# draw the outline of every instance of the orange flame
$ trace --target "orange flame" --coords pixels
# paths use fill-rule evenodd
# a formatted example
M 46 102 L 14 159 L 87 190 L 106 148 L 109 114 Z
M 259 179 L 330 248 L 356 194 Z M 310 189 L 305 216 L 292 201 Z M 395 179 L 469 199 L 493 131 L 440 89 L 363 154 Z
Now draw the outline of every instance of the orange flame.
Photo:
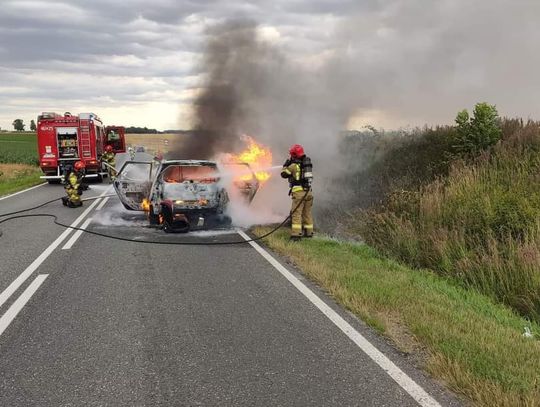
M 230 154 L 230 159 L 237 162 L 249 164 L 254 173 L 258 181 L 262 183 L 268 180 L 271 176 L 270 172 L 264 170 L 272 166 L 272 151 L 267 147 L 258 143 L 250 136 L 245 135 L 241 138 L 247 143 L 246 149 L 238 154 Z M 248 181 L 253 178 L 252 174 L 247 174 L 237 177 L 243 181 Z
M 146 212 L 149 212 L 150 208 L 150 204 L 149 200 L 145 198 L 145 200 L 144 198 L 141 204 L 141 208 Z

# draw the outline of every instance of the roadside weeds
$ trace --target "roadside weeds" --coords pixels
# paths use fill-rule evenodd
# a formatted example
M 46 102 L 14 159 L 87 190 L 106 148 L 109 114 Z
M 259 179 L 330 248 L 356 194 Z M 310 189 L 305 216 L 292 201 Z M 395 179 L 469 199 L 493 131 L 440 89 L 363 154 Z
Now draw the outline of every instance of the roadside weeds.
M 16 192 L 43 182 L 44 181 L 38 177 L 42 174 L 39 167 L 23 164 L 0 164 L 0 197 L 6 195 Z

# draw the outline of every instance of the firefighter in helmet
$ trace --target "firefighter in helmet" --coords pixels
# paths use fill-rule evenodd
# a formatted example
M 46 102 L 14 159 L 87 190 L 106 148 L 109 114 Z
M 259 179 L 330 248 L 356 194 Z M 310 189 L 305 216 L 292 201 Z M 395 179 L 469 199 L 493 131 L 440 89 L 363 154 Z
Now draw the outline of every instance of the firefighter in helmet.
M 291 240 L 298 240 L 302 237 L 313 237 L 313 222 L 312 213 L 313 197 L 311 189 L 312 177 L 312 166 L 311 159 L 305 155 L 303 147 L 299 144 L 295 144 L 289 149 L 290 157 L 284 164 L 281 173 L 281 177 L 288 179 L 290 188 L 289 194 L 292 198 L 291 214 Z
M 114 181 L 116 177 L 115 162 L 115 154 L 114 154 L 112 145 L 106 145 L 105 148 L 105 153 L 102 154 L 101 159 L 106 165 L 107 170 L 109 179 L 109 183 L 110 182 Z
M 128 148 L 128 152 L 130 157 L 130 160 L 133 161 L 135 160 L 135 151 L 133 147 L 129 146 Z
M 84 174 L 85 164 L 81 161 L 77 161 L 69 172 L 67 177 L 65 177 L 64 183 L 64 187 L 66 191 L 67 196 L 62 197 L 63 205 L 73 208 L 82 206 L 81 198 L 83 187 L 82 181 Z
M 156 167 L 160 165 L 163 160 L 163 153 L 162 155 L 161 151 L 157 151 L 155 155 L 154 156 L 153 161 L 153 165 L 157 166 Z

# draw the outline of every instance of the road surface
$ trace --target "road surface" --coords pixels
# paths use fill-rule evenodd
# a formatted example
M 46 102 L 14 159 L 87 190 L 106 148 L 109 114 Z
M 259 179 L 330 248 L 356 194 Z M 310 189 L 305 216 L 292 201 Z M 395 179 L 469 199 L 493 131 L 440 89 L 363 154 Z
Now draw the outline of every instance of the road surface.
M 408 360 L 276 256 L 258 245 L 245 243 L 232 246 L 187 246 L 130 243 L 67 230 L 53 224 L 49 218 L 25 218 L 0 224 L 0 406 L 259 406 L 458 406 L 459 402 L 413 366 Z M 29 213 L 49 213 L 57 215 L 62 222 L 133 239 L 206 242 L 242 240 L 244 235 L 234 231 L 185 235 L 168 235 L 147 227 L 140 216 L 122 211 L 115 197 L 86 202 L 82 208 L 68 209 L 58 202 Z M 0 200 L 0 214 L 36 205 L 62 195 L 62 186 L 44 185 L 22 193 Z M 83 197 L 112 194 L 107 184 L 96 184 Z

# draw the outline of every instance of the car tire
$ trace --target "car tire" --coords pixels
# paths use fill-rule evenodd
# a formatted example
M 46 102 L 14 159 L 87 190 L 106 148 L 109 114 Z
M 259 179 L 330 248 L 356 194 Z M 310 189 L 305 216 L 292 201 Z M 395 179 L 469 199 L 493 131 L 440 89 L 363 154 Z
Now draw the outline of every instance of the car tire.
M 174 231 L 170 224 L 167 220 L 164 220 L 163 225 L 163 231 L 166 233 L 173 233 Z

